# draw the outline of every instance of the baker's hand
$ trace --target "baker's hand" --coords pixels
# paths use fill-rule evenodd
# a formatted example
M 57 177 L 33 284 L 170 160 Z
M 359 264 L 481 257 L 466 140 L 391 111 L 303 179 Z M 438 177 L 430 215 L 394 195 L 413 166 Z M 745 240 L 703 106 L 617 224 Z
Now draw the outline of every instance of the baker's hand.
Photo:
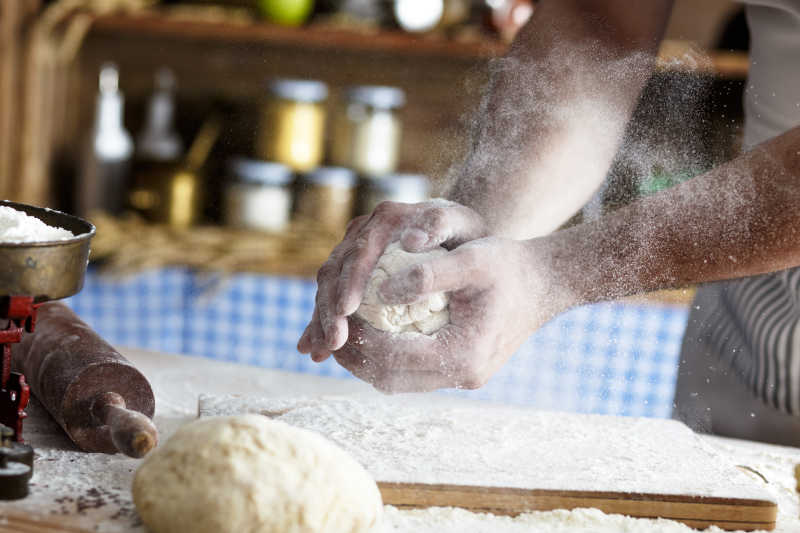
M 349 334 L 347 317 L 355 312 L 360 304 L 369 278 L 379 258 L 389 243 L 400 240 L 405 249 L 412 252 L 426 251 L 442 245 L 449 248 L 487 235 L 486 223 L 475 211 L 456 203 L 439 199 L 416 204 L 407 204 L 388 202 L 381 203 L 371 215 L 354 218 L 348 226 L 345 237 L 318 271 L 316 300 L 313 316 L 298 343 L 300 353 L 310 353 L 313 360 L 318 362 L 327 358 L 331 352 L 344 346 Z
M 538 255 L 532 241 L 516 241 L 492 237 L 469 242 L 436 259 L 416 265 L 387 279 L 379 289 L 380 296 L 388 305 L 412 303 L 431 293 L 448 291 L 450 323 L 431 335 L 410 333 L 392 334 L 374 329 L 369 324 L 354 317 L 350 319 L 350 337 L 344 347 L 334 353 L 336 360 L 355 375 L 385 392 L 412 392 L 454 387 L 471 389 L 480 387 L 495 373 L 533 332 L 555 315 L 573 305 L 568 291 L 559 289 L 554 275 Z

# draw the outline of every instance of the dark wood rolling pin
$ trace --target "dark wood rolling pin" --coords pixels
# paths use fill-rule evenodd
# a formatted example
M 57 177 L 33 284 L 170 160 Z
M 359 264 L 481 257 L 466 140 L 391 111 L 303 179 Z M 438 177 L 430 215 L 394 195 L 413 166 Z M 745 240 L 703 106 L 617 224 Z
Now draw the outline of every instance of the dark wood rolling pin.
M 87 325 L 69 307 L 57 302 L 42 304 L 38 311 L 35 332 L 23 335 L 22 342 L 14 345 L 12 366 L 25 375 L 33 393 L 79 448 L 85 451 L 111 453 L 121 452 L 132 457 L 142 457 L 157 444 L 157 431 L 151 419 L 154 413 L 155 403 L 153 392 L 146 378 L 127 360 Z

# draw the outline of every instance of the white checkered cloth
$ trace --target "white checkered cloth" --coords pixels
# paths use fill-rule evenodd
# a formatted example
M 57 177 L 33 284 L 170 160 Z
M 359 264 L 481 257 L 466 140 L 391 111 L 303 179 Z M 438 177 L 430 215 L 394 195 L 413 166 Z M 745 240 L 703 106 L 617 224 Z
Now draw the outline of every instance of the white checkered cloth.
M 338 377 L 352 377 L 331 358 L 319 365 L 296 351 L 296 343 L 312 313 L 316 286 L 309 280 L 241 273 L 224 279 L 200 276 L 184 269 L 167 269 L 147 272 L 125 280 L 106 280 L 90 269 L 83 291 L 67 301 L 77 313 L 112 344 L 176 353 L 196 355 L 278 369 Z M 484 387 L 475 391 L 448 391 L 453 394 L 504 403 L 529 405 L 544 409 L 639 416 L 668 417 L 671 412 L 681 340 L 689 313 L 682 307 L 649 304 L 603 303 L 574 309 L 553 319 L 528 340 L 514 356 Z

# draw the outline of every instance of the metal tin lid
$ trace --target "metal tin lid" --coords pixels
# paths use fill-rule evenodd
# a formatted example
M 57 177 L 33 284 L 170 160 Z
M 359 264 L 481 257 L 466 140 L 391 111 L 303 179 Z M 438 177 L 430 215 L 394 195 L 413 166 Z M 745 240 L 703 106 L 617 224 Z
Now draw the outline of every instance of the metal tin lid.
M 350 188 L 354 186 L 356 182 L 356 175 L 354 171 L 348 168 L 342 167 L 334 167 L 319 167 L 309 172 L 303 176 L 304 181 L 311 184 L 325 186 L 329 186 L 346 188 Z
M 413 196 L 422 198 L 427 197 L 429 191 L 430 183 L 426 176 L 418 174 L 412 174 L 396 173 L 377 178 L 366 178 L 362 181 L 367 189 L 379 192 L 387 196 Z
M 232 176 L 236 178 L 238 182 L 279 186 L 287 185 L 292 179 L 292 172 L 290 168 L 280 163 L 274 162 L 270 162 L 239 157 L 231 160 L 228 165 L 229 170 Z
M 292 79 L 274 79 L 269 83 L 268 87 L 271 93 L 280 98 L 302 102 L 315 103 L 324 101 L 328 95 L 328 89 L 326 84 L 320 81 L 314 80 Z
M 361 103 L 370 106 L 381 109 L 393 109 L 402 107 L 406 100 L 404 91 L 400 88 L 387 86 L 355 86 L 348 89 L 346 94 L 349 101 Z

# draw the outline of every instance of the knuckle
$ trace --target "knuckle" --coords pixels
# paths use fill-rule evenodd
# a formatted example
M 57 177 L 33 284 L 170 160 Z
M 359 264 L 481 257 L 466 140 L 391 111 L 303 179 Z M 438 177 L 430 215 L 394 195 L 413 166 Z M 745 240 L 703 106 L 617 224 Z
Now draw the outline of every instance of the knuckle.
M 488 233 L 485 221 L 477 212 L 465 206 L 458 206 L 454 208 L 459 214 L 460 218 L 462 218 L 464 225 L 468 228 L 468 232 L 475 238 L 485 237 Z
M 357 228 L 360 228 L 363 223 L 365 222 L 369 215 L 361 215 L 350 220 L 346 227 L 345 235 L 348 236 Z
M 470 272 L 477 270 L 480 266 L 483 259 L 483 255 L 480 249 L 472 246 L 467 246 L 462 249 L 460 260 L 463 266 L 465 271 Z
M 317 283 L 320 284 L 325 283 L 327 280 L 335 275 L 336 266 L 331 260 L 327 260 L 322 264 L 317 273 Z
M 384 217 L 390 215 L 395 212 L 397 208 L 397 204 L 393 202 L 389 201 L 382 201 L 377 205 L 373 211 L 373 217 Z
M 352 244 L 343 254 L 344 262 L 348 262 L 356 261 L 356 262 L 365 256 L 370 247 L 369 235 L 365 236 L 361 236 L 354 240 Z
M 437 207 L 427 211 L 424 217 L 424 224 L 429 232 L 436 234 L 444 233 L 448 227 L 448 221 L 449 217 L 446 209 Z
M 412 266 L 409 272 L 408 278 L 411 284 L 411 289 L 421 293 L 429 291 L 434 286 L 434 274 L 432 268 L 427 263 L 423 263 Z

